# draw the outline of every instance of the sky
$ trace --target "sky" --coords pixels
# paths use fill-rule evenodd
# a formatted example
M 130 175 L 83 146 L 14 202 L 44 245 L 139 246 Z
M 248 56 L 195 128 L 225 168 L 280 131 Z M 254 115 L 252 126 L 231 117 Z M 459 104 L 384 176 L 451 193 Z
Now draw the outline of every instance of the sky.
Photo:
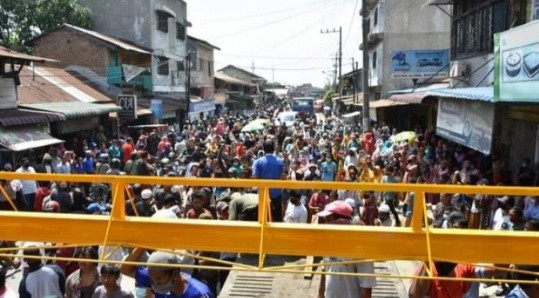
M 321 34 L 322 31 L 342 28 L 342 41 L 343 45 L 342 74 L 352 71 L 352 57 L 361 64 L 361 53 L 358 48 L 361 41 L 361 19 L 359 15 L 361 1 L 355 0 L 201 0 L 187 1 L 187 18 L 193 25 L 188 30 L 188 34 L 204 40 L 222 49 L 214 52 L 215 69 L 218 70 L 230 64 L 251 71 L 254 64 L 254 72 L 263 77 L 269 82 L 278 82 L 282 84 L 297 85 L 309 83 L 320 88 L 333 79 L 334 63 L 339 44 L 339 33 Z

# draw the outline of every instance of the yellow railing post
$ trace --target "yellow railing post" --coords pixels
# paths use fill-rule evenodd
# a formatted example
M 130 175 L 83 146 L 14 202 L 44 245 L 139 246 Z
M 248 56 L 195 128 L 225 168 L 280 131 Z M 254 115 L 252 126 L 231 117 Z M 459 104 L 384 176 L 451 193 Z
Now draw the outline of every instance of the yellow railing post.
M 424 192 L 416 192 L 415 195 L 414 199 L 414 203 L 412 213 L 412 219 L 411 226 L 414 232 L 420 232 L 422 229 L 424 217 L 423 214 L 426 213 L 425 194 Z M 419 202 L 424 202 L 422 203 Z
M 260 234 L 259 253 L 259 257 L 258 268 L 261 269 L 264 267 L 265 253 L 264 245 L 265 231 L 267 226 L 268 218 L 268 213 L 270 204 L 269 195 L 269 188 L 265 187 L 261 187 L 263 188 L 259 188 L 259 200 L 258 217 L 258 221 L 260 225 Z
M 434 267 L 432 256 L 432 251 L 430 235 L 430 229 L 429 227 L 426 206 L 426 199 L 425 192 L 421 191 L 415 194 L 414 202 L 414 215 L 413 213 L 414 218 L 416 217 L 415 210 L 418 208 L 415 208 L 416 205 L 419 205 L 420 209 L 420 213 L 417 215 L 418 220 L 423 220 L 425 224 L 423 225 L 425 226 L 424 230 L 425 234 L 428 265 L 427 272 L 430 277 L 434 276 L 433 275 L 432 271 Z
M 125 207 L 125 198 L 124 194 L 125 184 L 121 182 L 113 181 L 111 184 L 113 196 L 112 197 L 112 209 L 110 213 L 104 240 L 103 240 L 101 260 L 106 260 L 106 249 L 113 221 L 118 220 L 126 220 Z

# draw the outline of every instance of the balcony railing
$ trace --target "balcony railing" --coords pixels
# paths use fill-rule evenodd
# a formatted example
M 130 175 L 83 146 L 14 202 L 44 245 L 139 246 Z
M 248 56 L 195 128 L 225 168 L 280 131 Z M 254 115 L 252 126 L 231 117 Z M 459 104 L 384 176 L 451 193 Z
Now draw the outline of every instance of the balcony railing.
M 123 71 L 121 66 L 111 66 L 107 68 L 107 80 L 108 84 L 121 85 L 135 86 L 139 86 L 143 88 L 143 89 L 147 91 L 152 91 L 153 85 L 151 74 L 142 74 L 137 76 L 128 82 L 126 82 L 123 75 Z

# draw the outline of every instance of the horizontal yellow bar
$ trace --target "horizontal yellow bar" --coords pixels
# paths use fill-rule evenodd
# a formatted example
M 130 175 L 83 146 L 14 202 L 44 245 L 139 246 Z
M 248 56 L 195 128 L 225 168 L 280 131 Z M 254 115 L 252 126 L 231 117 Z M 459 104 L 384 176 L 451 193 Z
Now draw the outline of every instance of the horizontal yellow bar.
M 427 260 L 425 230 L 414 232 L 409 228 L 393 228 L 358 226 L 290 224 L 269 223 L 265 229 L 262 250 L 264 254 L 304 256 L 310 254 L 321 256 L 334 256 L 383 260 L 403 259 Z M 173 220 L 129 217 L 125 220 L 113 220 L 108 238 L 108 245 L 125 244 L 144 247 L 159 247 L 165 249 L 189 249 L 193 250 L 250 253 L 259 253 L 261 224 L 254 222 L 214 221 L 196 220 Z M 472 230 L 431 230 L 432 257 L 435 259 L 474 263 L 525 264 L 535 259 L 536 253 L 539 248 L 539 233 L 527 232 L 507 232 Z M 109 218 L 105 216 L 14 212 L 0 212 L 2 227 L 0 231 L 0 239 L 23 241 L 42 241 L 86 245 L 98 243 L 103 241 Z
M 85 175 L 65 174 L 36 174 L 5 172 L 0 172 L 0 179 L 44 180 L 53 181 L 85 182 L 92 183 L 121 183 L 130 184 L 134 183 L 154 185 L 175 185 L 173 184 L 196 186 L 215 186 L 244 187 L 298 189 L 327 189 L 388 191 L 405 192 L 446 193 L 483 194 L 508 195 L 516 195 L 520 196 L 531 195 L 539 195 L 539 188 L 533 187 L 511 187 L 489 186 L 466 186 L 423 184 L 390 184 L 368 183 L 332 182 L 318 182 L 274 180 L 240 179 L 179 178 L 136 176 Z

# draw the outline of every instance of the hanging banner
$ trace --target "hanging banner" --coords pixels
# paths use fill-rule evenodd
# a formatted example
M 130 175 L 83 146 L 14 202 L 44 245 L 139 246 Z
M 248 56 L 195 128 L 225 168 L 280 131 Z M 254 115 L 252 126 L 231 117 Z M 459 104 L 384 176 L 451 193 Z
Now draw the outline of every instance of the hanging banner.
M 455 142 L 486 154 L 490 154 L 491 148 L 494 118 L 494 104 L 485 102 L 440 98 L 438 102 L 438 110 L 436 126 L 436 133 L 441 136 Z
M 122 64 L 122 67 L 125 79 L 125 82 L 129 82 L 130 81 L 143 72 L 148 68 L 125 64 Z
M 118 107 L 119 105 L 121 109 L 118 113 L 118 118 L 123 121 L 137 119 L 137 96 L 135 95 L 118 95 L 117 97 L 117 101 Z
M 155 120 L 159 120 L 163 119 L 163 100 L 157 99 L 152 99 L 151 102 L 150 109 L 153 113 L 154 118 Z
M 0 109 L 13 109 L 17 108 L 17 89 L 14 78 L 0 78 Z

